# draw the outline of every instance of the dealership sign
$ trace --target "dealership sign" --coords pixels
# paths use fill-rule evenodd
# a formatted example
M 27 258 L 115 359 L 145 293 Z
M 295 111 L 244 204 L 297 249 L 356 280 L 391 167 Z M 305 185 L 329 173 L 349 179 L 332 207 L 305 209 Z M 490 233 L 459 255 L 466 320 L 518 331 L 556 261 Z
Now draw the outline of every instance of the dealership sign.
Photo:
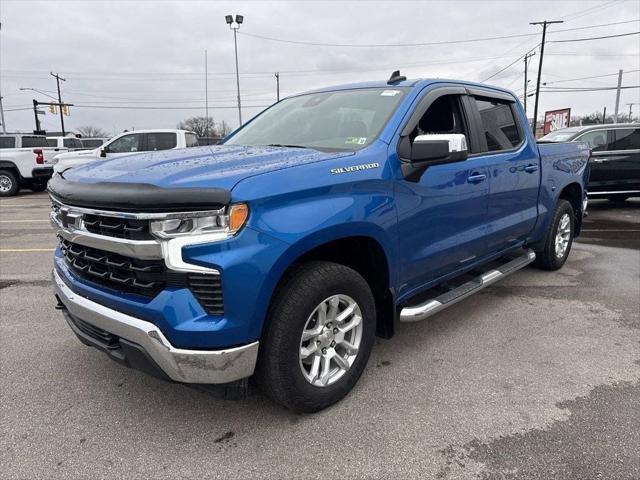
M 553 131 L 569 127 L 570 119 L 570 115 L 571 109 L 569 108 L 545 112 L 544 129 L 544 133 L 545 135 Z

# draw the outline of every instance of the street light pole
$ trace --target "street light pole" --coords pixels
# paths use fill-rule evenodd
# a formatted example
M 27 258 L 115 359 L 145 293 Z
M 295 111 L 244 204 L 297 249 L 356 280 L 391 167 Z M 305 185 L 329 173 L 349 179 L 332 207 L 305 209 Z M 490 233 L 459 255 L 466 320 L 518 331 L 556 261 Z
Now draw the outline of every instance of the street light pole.
M 2 98 L 3 98 L 0 94 L 0 120 L 2 124 L 2 129 L 4 134 L 5 133 L 6 135 L 6 127 L 5 123 L 4 112 L 2 102 Z
M 209 127 L 208 120 L 209 122 L 208 103 L 208 56 L 206 48 L 205 50 L 205 106 L 205 137 L 209 137 Z
M 244 17 L 241 15 L 235 15 L 235 19 L 232 15 L 226 15 L 225 20 L 231 30 L 233 30 L 234 36 L 235 60 L 236 73 L 237 95 L 239 126 L 243 126 L 242 125 L 241 100 L 239 78 L 238 54 L 237 45 L 237 31 L 240 27 L 243 22 Z
M 531 53 L 525 54 L 524 61 L 524 110 L 526 114 L 527 112 L 527 95 L 528 81 L 529 83 L 528 76 L 528 69 L 529 59 L 536 54 L 533 52 Z
M 277 72 L 275 73 L 277 92 L 277 100 L 279 103 L 280 99 L 280 86 L 279 79 L 280 75 L 279 72 Z
M 540 87 L 542 68 L 547 25 L 560 23 L 564 23 L 562 20 L 552 21 L 548 21 L 547 20 L 540 22 L 530 22 L 531 25 L 543 25 L 542 39 L 540 49 L 540 55 L 538 72 L 537 77 L 536 94 L 534 106 L 533 129 L 533 134 L 535 139 L 537 124 L 537 118 L 540 93 Z

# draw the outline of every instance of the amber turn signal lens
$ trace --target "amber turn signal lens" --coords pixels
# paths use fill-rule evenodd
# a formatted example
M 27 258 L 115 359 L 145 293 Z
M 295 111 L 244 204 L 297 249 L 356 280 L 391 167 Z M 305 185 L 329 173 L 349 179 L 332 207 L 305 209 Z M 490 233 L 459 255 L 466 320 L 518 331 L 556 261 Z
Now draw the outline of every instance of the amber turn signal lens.
M 230 207 L 229 218 L 229 232 L 237 232 L 245 223 L 248 217 L 249 212 L 248 205 L 242 203 L 238 203 L 240 204 L 235 204 Z

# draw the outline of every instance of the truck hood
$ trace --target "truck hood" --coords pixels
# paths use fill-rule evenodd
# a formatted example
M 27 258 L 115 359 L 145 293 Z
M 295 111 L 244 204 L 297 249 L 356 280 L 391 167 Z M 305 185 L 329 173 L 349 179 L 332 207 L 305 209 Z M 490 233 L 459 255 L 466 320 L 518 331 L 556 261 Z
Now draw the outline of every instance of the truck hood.
M 325 153 L 312 149 L 302 148 L 220 145 L 142 153 L 120 158 L 92 162 L 84 166 L 61 172 L 65 179 L 76 182 L 89 183 L 106 182 L 129 183 L 143 183 L 165 188 L 206 188 L 217 187 L 231 190 L 242 179 L 272 171 L 340 157 L 353 155 L 353 152 L 341 152 Z

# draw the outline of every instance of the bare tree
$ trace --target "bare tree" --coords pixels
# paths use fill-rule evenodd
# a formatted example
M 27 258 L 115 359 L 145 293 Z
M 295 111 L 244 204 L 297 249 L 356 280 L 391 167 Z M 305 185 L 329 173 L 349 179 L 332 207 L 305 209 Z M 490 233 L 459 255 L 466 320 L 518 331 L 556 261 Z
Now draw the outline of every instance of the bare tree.
M 106 138 L 110 136 L 106 131 L 98 127 L 91 126 L 87 125 L 88 126 L 81 126 L 76 129 L 81 136 L 85 138 Z
M 194 132 L 199 137 L 208 137 L 216 135 L 216 128 L 215 121 L 211 117 L 197 116 L 192 116 L 180 122 L 177 126 L 178 129 L 188 130 Z

